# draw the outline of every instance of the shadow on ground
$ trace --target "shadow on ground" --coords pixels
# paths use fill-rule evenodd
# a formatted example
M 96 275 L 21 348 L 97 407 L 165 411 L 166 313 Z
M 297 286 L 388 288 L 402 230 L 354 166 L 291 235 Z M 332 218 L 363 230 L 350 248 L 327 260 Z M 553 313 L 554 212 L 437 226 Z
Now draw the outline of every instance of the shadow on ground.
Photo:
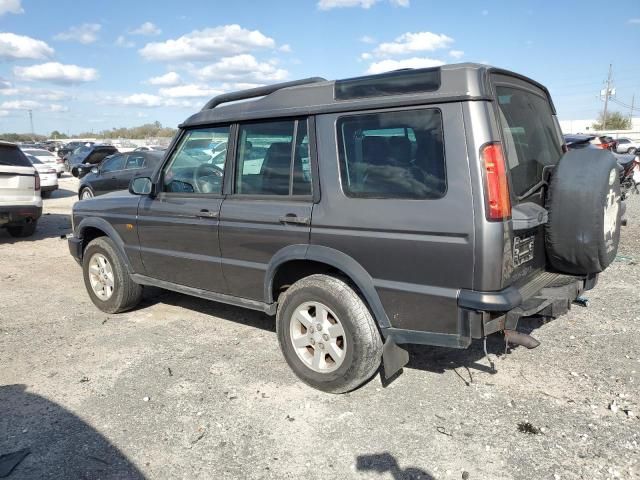
M 12 480 L 17 479 L 144 479 L 143 474 L 107 439 L 85 422 L 65 408 L 38 395 L 28 392 L 25 385 L 0 386 L 0 471 Z M 11 469 L 12 465 L 28 452 L 25 458 Z M 22 455 L 9 456 L 12 452 L 22 452 Z
M 50 199 L 64 198 L 73 197 L 77 197 L 78 193 L 78 192 L 75 191 L 62 188 L 59 188 L 51 193 Z M 44 199 L 45 203 L 48 199 Z
M 71 233 L 71 222 L 70 215 L 54 213 L 44 213 L 39 220 L 34 235 L 24 238 L 15 238 L 10 236 L 6 229 L 0 228 L 0 244 L 5 244 L 22 243 L 41 240 L 47 238 L 54 238 Z M 63 248 L 67 249 L 66 242 Z
M 396 458 L 388 452 L 383 453 L 366 455 L 360 455 L 356 457 L 356 467 L 358 471 L 365 472 L 375 472 L 381 474 L 390 473 L 394 480 L 435 480 L 433 476 L 427 472 L 419 468 L 413 467 L 401 468 Z

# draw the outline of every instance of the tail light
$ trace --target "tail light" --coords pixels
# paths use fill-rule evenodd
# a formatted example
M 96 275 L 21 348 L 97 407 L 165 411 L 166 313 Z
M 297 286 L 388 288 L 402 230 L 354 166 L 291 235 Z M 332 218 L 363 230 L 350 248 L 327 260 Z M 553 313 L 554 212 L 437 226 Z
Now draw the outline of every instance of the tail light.
M 40 177 L 37 171 L 35 174 L 35 191 L 36 191 L 40 190 L 41 186 Z
M 485 179 L 485 194 L 486 212 L 487 220 L 492 221 L 502 221 L 511 218 L 511 203 L 504 154 L 500 142 L 485 144 L 481 149 L 481 157 L 483 162 Z

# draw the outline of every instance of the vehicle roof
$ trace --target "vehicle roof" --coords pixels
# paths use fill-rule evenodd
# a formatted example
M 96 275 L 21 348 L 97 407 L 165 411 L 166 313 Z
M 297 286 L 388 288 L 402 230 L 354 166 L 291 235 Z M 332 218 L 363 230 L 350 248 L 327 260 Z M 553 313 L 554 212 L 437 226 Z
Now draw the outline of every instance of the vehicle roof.
M 519 74 L 483 64 L 461 63 L 426 69 L 407 69 L 380 74 L 341 80 L 309 79 L 309 83 L 281 88 L 259 98 L 228 103 L 212 108 L 206 108 L 191 116 L 180 126 L 181 128 L 202 125 L 246 120 L 287 116 L 297 116 L 324 113 L 361 110 L 394 106 L 408 106 L 420 104 L 470 100 L 493 100 L 495 96 L 489 75 L 494 73 L 511 77 L 527 83 L 542 90 L 546 96 L 550 99 L 547 89 L 543 85 Z M 408 77 L 417 78 L 422 74 L 428 83 L 436 73 L 439 83 L 437 90 L 365 96 L 336 99 L 336 87 L 351 82 L 396 82 Z M 216 103 L 214 99 L 207 103 Z
M 11 147 L 16 147 L 17 149 L 18 145 L 16 143 L 0 140 L 0 146 Z

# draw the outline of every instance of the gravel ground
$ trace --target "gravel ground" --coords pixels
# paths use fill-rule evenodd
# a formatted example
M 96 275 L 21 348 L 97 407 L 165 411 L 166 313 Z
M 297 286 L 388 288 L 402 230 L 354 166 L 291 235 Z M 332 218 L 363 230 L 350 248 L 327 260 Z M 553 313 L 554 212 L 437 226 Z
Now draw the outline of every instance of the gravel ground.
M 628 203 L 629 226 L 624 229 L 618 258 L 589 294 L 589 308 L 575 307 L 564 317 L 537 327 L 533 335 L 543 343 L 533 352 L 520 347 L 505 355 L 499 337 L 489 342 L 490 357 L 498 371 L 493 372 L 478 343 L 465 351 L 412 347 L 410 365 L 385 389 L 378 377 L 353 393 L 337 396 L 320 393 L 300 383 L 289 370 L 278 349 L 273 319 L 262 314 L 158 290 L 149 291 L 141 308 L 118 316 L 100 313 L 88 299 L 79 269 L 59 236 L 70 231 L 69 209 L 75 200 L 76 179 L 65 177 L 52 199 L 45 200 L 45 212 L 34 238 L 15 240 L 0 230 L 0 455 L 28 448 L 29 454 L 10 475 L 10 479 L 177 479 L 249 478 L 308 479 L 589 479 L 640 478 L 640 280 L 640 196 L 634 196 Z

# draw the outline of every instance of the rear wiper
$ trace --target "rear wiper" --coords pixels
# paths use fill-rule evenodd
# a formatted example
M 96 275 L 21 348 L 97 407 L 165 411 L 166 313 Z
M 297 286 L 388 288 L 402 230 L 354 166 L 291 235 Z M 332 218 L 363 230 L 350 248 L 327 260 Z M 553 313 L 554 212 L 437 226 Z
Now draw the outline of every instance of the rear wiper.
M 547 165 L 543 167 L 542 174 L 542 179 L 537 183 L 529 189 L 522 194 L 517 197 L 518 201 L 523 200 L 538 192 L 542 188 L 549 185 L 549 180 L 552 172 L 556 165 Z

